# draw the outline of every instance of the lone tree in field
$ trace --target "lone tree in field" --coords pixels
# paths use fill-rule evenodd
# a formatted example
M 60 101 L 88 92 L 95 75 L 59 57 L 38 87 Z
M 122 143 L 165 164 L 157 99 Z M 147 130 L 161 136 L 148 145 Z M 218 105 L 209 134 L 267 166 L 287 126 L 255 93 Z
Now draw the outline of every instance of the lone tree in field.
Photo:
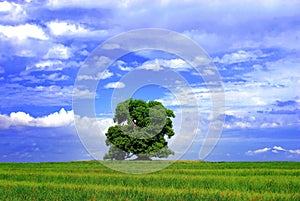
M 133 156 L 137 156 L 136 160 L 151 160 L 151 157 L 166 158 L 174 152 L 168 148 L 168 143 L 165 138 L 170 138 L 175 134 L 174 132 L 171 118 L 175 117 L 173 111 L 164 107 L 160 102 L 154 101 L 144 102 L 146 101 L 140 100 L 129 99 L 118 104 L 116 108 L 114 119 L 116 125 L 109 128 L 106 134 L 106 145 L 110 147 L 109 152 L 105 154 L 104 159 L 119 160 L 124 160 L 132 157 Z

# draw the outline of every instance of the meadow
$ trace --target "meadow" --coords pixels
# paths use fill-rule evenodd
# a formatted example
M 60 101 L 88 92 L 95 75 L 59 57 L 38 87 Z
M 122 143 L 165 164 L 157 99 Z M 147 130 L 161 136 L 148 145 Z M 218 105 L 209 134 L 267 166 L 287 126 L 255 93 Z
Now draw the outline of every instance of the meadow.
M 164 200 L 247 200 L 300 200 L 300 163 L 294 162 L 218 162 L 218 163 L 195 161 L 177 161 L 170 166 L 160 171 L 147 174 L 127 174 L 118 172 L 108 168 L 97 161 L 89 161 L 87 162 L 34 163 L 0 163 L 0 200 L 22 201 L 27 200 L 105 200 Z M 130 163 L 139 163 L 132 161 L 127 161 Z M 143 165 L 147 165 L 146 161 Z

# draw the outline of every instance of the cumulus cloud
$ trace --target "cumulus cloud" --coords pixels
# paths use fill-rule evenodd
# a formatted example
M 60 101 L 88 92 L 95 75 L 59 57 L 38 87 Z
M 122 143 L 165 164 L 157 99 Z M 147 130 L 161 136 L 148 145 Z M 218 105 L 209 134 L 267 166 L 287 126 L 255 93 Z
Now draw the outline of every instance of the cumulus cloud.
M 26 18 L 27 14 L 25 10 L 23 9 L 22 5 L 12 2 L 4 1 L 2 2 L 0 2 L 0 14 L 1 18 L 0 21 L 13 22 L 17 22 L 22 21 Z
M 271 152 L 276 154 L 281 153 L 288 153 L 293 154 L 300 155 L 300 150 L 298 149 L 292 150 L 294 149 L 286 149 L 280 146 L 273 146 L 272 148 L 270 147 L 263 148 L 261 149 L 253 150 L 249 150 L 245 153 L 248 155 L 254 155 L 264 153 Z
M 285 149 L 280 146 L 275 146 L 274 145 L 273 150 L 282 151 L 287 151 Z
M 103 71 L 105 72 L 100 72 L 96 75 L 79 75 L 77 78 L 77 80 L 102 80 L 112 77 L 114 74 L 108 70 Z
M 6 129 L 12 126 L 19 126 L 40 127 L 59 127 L 68 126 L 72 124 L 74 120 L 74 116 L 73 111 L 66 111 L 63 107 L 59 112 L 55 112 L 46 116 L 33 118 L 31 115 L 24 112 L 18 111 L 20 112 L 13 112 L 9 114 L 11 115 L 4 115 L 0 114 L 0 128 L 5 129 Z
M 84 116 L 80 116 L 75 114 L 76 129 L 81 141 L 94 159 L 101 160 L 102 160 L 105 153 L 107 153 L 108 148 L 106 145 L 105 141 L 106 139 L 105 134 L 110 126 L 114 125 L 113 119 L 111 118 L 95 118 Z
M 88 37 L 92 37 L 93 39 L 105 37 L 109 34 L 107 30 L 103 29 L 91 29 L 87 28 L 83 25 L 79 23 L 75 22 L 61 21 L 52 21 L 46 24 L 49 29 L 51 34 L 55 37 L 77 37 L 81 38 Z
M 187 69 L 191 69 L 191 66 L 187 64 L 184 60 L 180 59 L 171 59 L 169 60 L 159 60 L 159 62 L 162 66 L 167 67 L 173 69 L 175 69 L 179 71 L 186 71 Z
M 299 120 L 298 119 L 297 114 L 282 114 L 274 116 L 275 115 L 265 114 L 266 113 L 261 114 L 257 113 L 255 115 L 255 112 L 251 114 L 240 114 L 240 116 L 239 117 L 235 110 L 232 112 L 236 115 L 226 115 L 226 117 L 224 127 L 226 129 L 241 129 L 250 128 L 248 129 L 257 128 L 261 128 L 263 129 L 274 128 L 293 127 L 297 125 L 298 125 Z M 231 112 L 230 110 L 229 113 Z
M 86 34 L 90 31 L 82 26 L 77 24 L 74 24 L 62 21 L 52 21 L 46 24 L 49 28 L 51 33 L 56 36 L 65 35 L 75 35 Z
M 85 135 L 96 135 L 102 134 L 97 132 L 99 129 L 102 133 L 104 137 L 104 134 L 108 129 L 110 126 L 114 125 L 113 119 L 111 118 L 94 118 L 83 116 L 81 116 L 75 115 L 76 121 L 76 127 L 79 132 L 84 134 Z
M 109 50 L 119 49 L 121 47 L 120 44 L 114 43 L 105 43 L 102 47 L 102 49 Z
M 163 69 L 158 63 L 153 63 L 147 62 L 143 64 L 139 67 L 137 69 L 151 70 L 155 71 L 159 71 Z
M 41 70 L 49 69 L 53 69 L 53 67 L 56 68 L 57 66 L 61 66 L 63 64 L 62 61 L 58 60 L 45 60 L 41 61 L 35 64 L 35 67 Z M 27 67 L 27 71 L 28 70 L 33 67 Z
M 275 128 L 280 126 L 280 123 L 276 122 L 266 122 L 261 124 L 261 128 Z
M 295 42 L 299 36 L 298 30 L 298 26 L 287 26 L 295 23 L 293 17 L 298 15 L 299 2 L 293 1 L 288 3 L 275 0 L 267 1 L 267 3 L 260 3 L 252 1 L 241 2 L 234 0 L 225 3 L 219 0 L 210 2 L 204 1 L 152 1 L 150 5 L 146 0 L 138 1 L 123 1 L 125 0 L 110 1 L 104 0 L 100 1 L 88 0 L 83 3 L 78 0 L 72 1 L 60 0 L 49 0 L 47 5 L 51 10 L 55 9 L 68 8 L 103 9 L 107 8 L 114 15 L 109 15 L 108 23 L 115 27 L 115 25 L 123 25 L 117 27 L 119 33 L 134 28 L 145 27 L 154 27 L 165 28 L 182 32 L 193 39 L 200 44 L 207 50 L 214 52 L 222 51 L 230 49 L 236 50 L 244 47 L 248 48 L 269 47 L 279 46 L 284 47 L 288 45 L 295 48 L 299 48 Z M 274 26 L 274 16 L 276 16 L 276 26 Z M 202 17 L 194 17 L 199 15 Z M 213 22 L 214 26 L 210 26 Z
M 81 89 L 77 87 L 78 88 L 74 88 L 73 95 L 75 98 L 82 99 L 90 99 L 95 97 L 95 92 L 93 92 L 88 89 Z
M 123 61 L 120 60 L 116 61 L 116 64 L 118 68 L 122 71 L 129 71 L 133 70 L 133 67 L 126 66 L 128 65 Z
M 42 59 L 33 64 L 27 65 L 25 71 L 21 72 L 21 75 L 27 74 L 33 71 L 60 71 L 67 68 L 76 68 L 80 67 L 82 62 L 78 62 L 70 60 L 62 59 L 64 60 L 56 59 Z
M 283 98 L 287 100 L 293 100 L 295 97 L 295 88 L 299 87 L 299 83 L 298 83 L 300 71 L 300 59 L 295 57 L 286 57 L 282 59 L 277 59 L 269 61 L 268 60 L 263 63 L 266 70 L 257 69 L 248 73 L 244 74 L 242 78 L 246 80 L 248 84 L 249 83 L 266 83 L 260 87 L 269 88 L 271 90 L 263 90 L 262 96 L 263 95 L 277 98 L 274 100 L 273 98 L 272 102 L 279 100 Z M 282 97 L 282 95 L 283 94 L 286 96 Z
M 225 64 L 232 64 L 236 63 L 252 61 L 258 59 L 256 58 L 265 56 L 261 50 L 249 51 L 240 50 L 238 51 L 230 54 L 226 54 L 221 58 L 217 57 L 212 61 Z
M 45 79 L 55 81 L 62 81 L 70 79 L 70 78 L 69 76 L 58 73 L 51 73 L 53 74 L 45 75 L 43 73 L 43 77 L 45 77 Z
M 249 85 L 245 84 L 246 86 L 239 91 L 241 89 L 239 87 L 232 85 L 232 89 L 232 92 L 225 92 L 226 102 L 225 118 L 224 129 L 251 129 L 255 128 L 266 129 L 276 128 L 291 127 L 295 126 L 299 124 L 299 116 L 298 118 L 299 110 L 296 108 L 291 108 L 290 112 L 283 113 L 277 114 L 276 109 L 269 108 L 270 111 L 265 111 L 266 107 L 270 107 L 273 103 L 265 103 L 264 96 L 260 98 L 256 94 L 259 86 L 253 83 L 249 83 Z M 178 94 L 188 100 L 193 97 L 198 99 L 199 107 L 200 111 L 210 114 L 212 112 L 211 93 L 205 85 L 193 84 L 191 87 L 193 93 L 187 93 L 188 89 L 184 87 L 180 86 L 180 90 L 175 90 Z M 158 99 L 165 105 L 175 107 L 173 106 L 185 105 L 185 103 L 181 103 L 177 101 L 173 94 L 167 93 L 162 97 Z M 209 115 L 207 121 L 211 121 L 210 117 Z M 259 110 L 264 109 L 262 113 Z M 236 87 L 234 92 L 233 88 Z M 174 85 L 174 87 L 180 85 Z M 250 90 L 247 93 L 246 90 Z
M 247 115 L 256 111 L 260 111 L 272 119 L 266 122 L 261 122 L 262 127 L 275 127 L 289 124 L 290 123 L 294 124 L 299 106 L 296 102 L 297 88 L 299 88 L 299 84 L 298 80 L 300 79 L 299 74 L 299 59 L 291 58 L 287 58 L 274 61 L 265 60 L 261 63 L 264 67 L 255 65 L 255 66 L 250 66 L 246 64 L 243 72 L 239 73 L 235 72 L 234 73 L 229 69 L 224 72 L 224 76 L 231 80 L 224 83 L 227 110 L 233 111 L 234 115 Z M 294 116 L 294 120 L 290 117 L 286 118 L 284 123 L 279 115 L 287 115 Z M 270 116 L 277 114 L 276 119 Z M 231 76 L 226 73 L 234 74 Z
M 261 148 L 263 149 L 259 149 L 252 151 L 250 150 L 245 153 L 248 155 L 253 155 L 267 152 L 272 149 L 270 148 Z
M 70 48 L 65 46 L 61 44 L 56 44 L 50 48 L 47 53 L 44 57 L 46 59 L 70 59 L 68 58 L 72 57 L 72 53 Z
M 125 86 L 126 85 L 122 82 L 112 82 L 107 84 L 103 87 L 107 89 L 124 88 Z
M 187 70 L 192 68 L 191 66 L 187 64 L 184 60 L 180 59 L 168 59 L 170 60 L 164 59 L 154 59 L 156 60 L 152 60 L 144 62 L 141 66 L 138 67 L 138 69 L 150 70 L 157 71 L 163 70 L 164 68 L 168 68 L 177 71 L 187 71 Z
M 72 2 L 64 0 L 49 0 L 48 2 L 48 6 L 54 8 L 73 7 L 92 8 L 98 7 L 103 8 L 107 8 L 120 7 L 127 8 L 137 3 L 142 3 L 146 1 L 137 1 L 119 0 L 112 2 L 108 0 L 97 1 L 93 0 L 87 0 L 83 5 L 82 1 L 78 0 L 73 0 Z
M 300 155 L 300 149 L 296 149 L 298 150 L 289 150 L 289 152 L 295 154 Z
M 30 38 L 41 40 L 47 40 L 48 38 L 48 37 L 45 33 L 42 28 L 37 25 L 26 23 L 28 24 L 24 24 L 15 26 L 10 26 L 0 25 L 0 34 L 4 35 L 5 37 L 14 39 L 15 38 L 19 40 L 24 40 Z

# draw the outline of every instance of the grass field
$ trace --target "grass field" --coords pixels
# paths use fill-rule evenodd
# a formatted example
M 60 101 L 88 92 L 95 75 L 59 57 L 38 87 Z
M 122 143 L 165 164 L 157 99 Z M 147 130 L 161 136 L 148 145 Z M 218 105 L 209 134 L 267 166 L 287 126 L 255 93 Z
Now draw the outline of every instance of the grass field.
M 0 163 L 0 200 L 23 200 L 114 200 L 182 200 L 186 201 L 191 200 L 300 200 L 300 163 L 292 162 L 264 162 L 260 163 L 254 162 L 241 162 L 229 163 L 225 162 L 219 163 L 183 161 L 176 162 L 167 168 L 155 173 L 145 174 L 128 174 L 120 173 L 105 167 L 101 163 L 94 161 L 88 162 L 46 163 Z M 132 161 L 127 161 L 130 163 L 139 163 Z

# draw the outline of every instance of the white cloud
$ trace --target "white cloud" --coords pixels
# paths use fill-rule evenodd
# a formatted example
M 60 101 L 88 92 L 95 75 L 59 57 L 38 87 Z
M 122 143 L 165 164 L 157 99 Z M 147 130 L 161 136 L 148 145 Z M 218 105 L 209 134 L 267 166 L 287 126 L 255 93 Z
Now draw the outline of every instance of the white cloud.
M 85 146 L 94 159 L 100 160 L 103 159 L 104 154 L 108 152 L 108 148 L 105 143 L 106 138 L 105 134 L 110 126 L 114 125 L 113 119 L 111 118 L 95 118 L 84 116 L 80 116 L 75 114 L 76 129 L 79 136 L 82 142 Z
M 13 6 L 14 3 L 6 2 L 8 1 L 2 1 L 4 2 L 0 2 L 0 12 L 7 12 L 11 10 L 12 10 Z
M 295 1 L 266 1 L 267 3 L 259 3 L 255 1 L 247 1 L 242 3 L 235 0 L 224 3 L 223 1 L 218 0 L 210 2 L 204 1 L 183 1 L 155 0 L 150 4 L 144 0 L 139 1 L 135 0 L 119 0 L 113 1 L 103 0 L 99 1 L 91 0 L 87 0 L 83 3 L 79 0 L 70 1 L 64 0 L 49 0 L 47 5 L 52 10 L 54 9 L 76 7 L 83 8 L 108 8 L 115 15 L 108 15 L 109 19 L 107 23 L 114 25 L 122 25 L 117 28 L 119 33 L 133 28 L 146 27 L 154 27 L 165 28 L 178 31 L 185 30 L 183 33 L 196 41 L 207 50 L 216 52 L 231 49 L 235 49 L 256 47 L 274 47 L 291 45 L 295 48 L 299 48 L 297 41 L 299 37 L 299 33 L 295 34 L 298 26 L 288 26 L 294 23 L 294 18 L 297 18 L 299 11 L 299 2 Z M 277 19 L 276 26 L 274 26 L 274 15 Z M 171 23 L 180 21 L 182 23 Z
M 115 43 L 105 43 L 102 47 L 102 49 L 111 50 L 117 49 L 121 47 L 119 44 Z
M 259 149 L 252 151 L 251 150 L 247 151 L 247 153 L 245 154 L 249 155 L 253 155 L 267 152 L 272 149 L 270 148 L 261 148 L 263 149 Z
M 298 82 L 300 78 L 300 59 L 296 57 L 286 57 L 286 58 L 275 61 L 270 62 L 266 62 L 266 67 L 268 70 L 267 72 L 263 72 L 261 71 L 255 72 L 251 75 L 250 79 L 255 79 L 254 75 L 258 75 L 256 78 L 262 81 L 268 82 L 272 84 L 273 86 L 280 85 L 286 86 L 286 94 L 288 91 L 288 95 L 295 95 L 295 89 L 296 89 L 300 86 Z M 273 76 L 268 76 L 271 74 Z
M 179 59 L 171 59 L 169 60 L 162 60 L 160 61 L 162 66 L 169 67 L 167 68 L 175 69 L 179 71 L 187 71 L 185 70 L 193 68 L 184 61 L 185 60 Z
M 131 67 L 126 66 L 126 63 L 123 61 L 119 60 L 115 62 L 117 63 L 116 64 L 121 71 L 130 71 L 134 69 Z
M 73 95 L 75 97 L 79 99 L 87 99 L 94 98 L 95 96 L 95 92 L 93 92 L 87 89 L 82 89 L 74 88 Z
M 9 117 L 11 121 L 12 124 L 15 125 L 29 125 L 32 121 L 33 123 L 34 118 L 30 116 L 30 115 L 23 112 L 12 112 Z
M 269 47 L 281 47 L 286 49 L 295 50 L 299 51 L 298 39 L 300 35 L 300 33 L 299 29 L 295 30 L 291 29 L 292 30 L 285 30 L 275 35 L 271 33 L 265 36 L 260 45 L 262 46 Z
M 190 108 L 197 109 L 200 104 L 201 106 L 201 110 L 203 111 L 210 107 L 209 97 L 209 93 L 204 92 L 206 88 L 202 88 L 201 86 L 191 86 L 184 84 L 180 81 L 178 81 L 178 80 L 166 87 L 170 90 L 170 92 L 166 92 L 162 98 L 160 98 L 160 101 L 166 106 L 175 106 L 186 107 Z M 202 105 L 203 101 L 205 104 Z
M 59 81 L 68 80 L 70 77 L 69 76 L 57 73 L 55 73 L 48 75 L 44 75 L 44 77 L 48 80 Z
M 180 106 L 180 102 L 176 99 L 174 98 L 176 97 L 172 96 L 172 94 L 168 94 L 166 95 L 161 99 L 156 99 L 155 101 L 161 102 L 163 105 L 168 107 L 173 106 Z
M 287 58 L 289 57 L 275 61 L 262 63 L 265 69 L 258 65 L 253 66 L 254 70 L 244 74 L 240 74 L 238 73 L 231 78 L 232 80 L 241 79 L 245 81 L 239 81 L 225 82 L 224 84 L 226 100 L 226 106 L 228 110 L 235 111 L 235 114 L 246 113 L 253 111 L 265 110 L 265 108 L 270 107 L 278 100 L 294 100 L 297 95 L 297 90 L 300 86 L 299 83 L 300 77 L 299 58 Z M 264 127 L 276 127 L 275 124 L 265 124 Z
M 215 72 L 209 69 L 206 69 L 203 71 L 203 75 L 215 75 Z M 201 74 L 200 73 L 200 75 L 201 75 Z
M 162 68 L 167 68 L 172 69 L 176 71 L 187 71 L 187 70 L 192 68 L 191 66 L 187 64 L 184 60 L 180 59 L 168 59 L 170 60 L 164 59 L 157 59 L 153 60 L 147 61 L 141 65 L 138 69 L 143 69 L 148 70 L 159 71 L 164 69 Z
M 47 59 L 39 61 L 38 62 L 32 65 L 30 65 L 26 66 L 26 71 L 24 71 L 20 74 L 27 74 L 31 71 L 51 71 L 56 70 L 58 71 L 67 68 L 76 68 L 81 66 L 82 64 L 82 62 L 70 61 L 63 61 L 56 59 Z
M 273 146 L 273 150 L 282 151 L 287 151 L 285 149 L 280 146 Z
M 61 22 L 55 21 L 51 21 L 53 22 L 49 22 L 47 25 L 49 28 L 52 34 L 56 36 L 67 35 L 77 35 L 84 34 L 84 35 L 90 32 L 89 30 L 84 28 L 83 26 L 66 22 L 62 21 Z
M 268 147 L 260 149 L 255 150 L 251 151 L 253 150 L 249 150 L 245 153 L 248 155 L 253 155 L 257 154 L 264 153 L 271 151 L 272 153 L 279 154 L 281 151 L 281 153 L 286 152 L 293 153 L 291 154 L 296 154 L 300 155 L 300 150 L 298 149 L 294 150 L 290 149 L 290 150 L 284 148 L 280 146 L 273 146 L 273 148 L 268 148 Z
M 34 118 L 31 115 L 24 112 L 13 112 L 9 114 L 11 115 L 4 115 L 0 114 L 0 127 L 5 129 L 10 127 L 13 126 L 20 126 L 41 127 L 59 127 L 68 126 L 72 124 L 74 120 L 74 118 L 73 111 L 66 111 L 63 107 L 59 112 L 55 112 L 46 116 Z
M 134 69 L 131 67 L 127 67 L 121 66 L 118 68 L 122 71 L 130 71 Z
M 81 38 L 88 37 L 95 39 L 106 37 L 109 33 L 108 30 L 102 29 L 96 29 L 94 30 L 87 28 L 81 24 L 78 24 L 65 21 L 53 21 L 46 24 L 49 29 L 51 34 L 56 37 L 77 37 Z
M 299 82 L 300 76 L 299 59 L 291 58 L 284 58 L 286 59 L 279 60 L 272 62 L 266 62 L 265 66 L 267 70 L 262 70 L 260 66 L 255 65 L 255 70 L 245 74 L 237 74 L 239 75 L 232 78 L 235 79 L 241 79 L 246 80 L 241 82 L 237 81 L 229 82 L 225 82 L 224 84 L 226 100 L 226 106 L 228 110 L 235 111 L 235 114 L 247 113 L 253 111 L 265 110 L 265 108 L 270 107 L 278 100 L 294 100 L 297 95 L 297 90 L 300 86 L 298 80 Z M 276 127 L 276 124 L 268 124 L 271 123 L 276 123 L 276 121 L 271 122 L 265 122 L 264 127 Z
M 117 0 L 113 2 L 108 0 L 103 0 L 99 1 L 95 0 L 87 0 L 83 3 L 79 0 L 74 0 L 70 1 L 66 0 L 49 0 L 48 2 L 48 6 L 51 7 L 55 8 L 68 7 L 73 7 L 92 8 L 98 7 L 105 8 L 110 8 L 114 7 L 119 8 L 127 8 L 136 4 L 142 4 L 148 1 L 142 0 L 144 1 L 138 0 L 140 1 L 134 0 Z
M 300 31 L 296 28 L 290 27 L 286 28 L 288 29 L 281 30 L 274 34 L 275 32 L 270 31 L 267 29 L 262 31 L 263 35 L 258 41 L 256 38 L 248 37 L 247 39 L 241 40 L 232 41 L 232 49 L 249 48 L 270 48 L 279 47 L 283 49 L 292 50 L 299 50 L 299 46 L 297 45 L 297 41 L 299 37 L 300 33 Z
M 262 123 L 260 127 L 263 128 L 275 128 L 280 126 L 280 124 L 276 122 L 264 122 L 266 123 Z
M 107 84 L 103 87 L 107 89 L 112 88 L 124 88 L 125 86 L 126 85 L 122 82 L 112 82 Z
M 0 14 L 2 19 L 0 20 L 3 21 L 23 21 L 26 17 L 27 15 L 25 10 L 22 7 L 22 6 L 13 2 L 3 1 L 4 2 L 0 2 Z
M 84 76 L 87 75 L 96 75 L 104 70 L 104 67 L 108 67 L 113 61 L 108 57 L 104 56 L 95 56 L 91 55 L 88 59 L 88 62 L 86 62 L 81 65 L 82 69 L 82 72 L 79 74 Z
M 300 155 L 300 149 L 296 149 L 298 150 L 289 150 L 290 153 L 296 154 Z
M 72 53 L 70 48 L 65 46 L 61 44 L 56 44 L 50 48 L 47 53 L 44 57 L 46 59 L 70 59 L 68 58 L 72 57 Z
M 254 125 L 249 122 L 236 121 L 234 122 L 227 123 L 227 121 L 224 125 L 224 128 L 228 129 L 239 128 L 243 128 L 241 129 L 247 128 L 251 128 L 255 127 Z
M 35 67 L 41 70 L 49 69 L 53 69 L 53 68 L 57 69 L 57 67 L 62 66 L 63 63 L 61 61 L 57 60 L 43 60 L 45 61 L 41 61 L 35 64 Z M 29 65 L 26 70 L 28 70 L 32 68 L 33 67 L 29 67 Z
M 89 52 L 88 51 L 84 49 L 85 50 L 80 51 L 80 53 L 79 54 L 83 56 L 87 56 L 91 53 Z
M 231 129 L 252 128 L 260 128 L 264 129 L 269 128 L 278 128 L 289 127 L 294 126 L 298 124 L 298 119 L 297 115 L 288 114 L 284 115 L 284 114 L 277 115 L 261 113 L 257 113 L 256 111 L 252 112 L 250 112 L 253 116 L 249 114 L 240 113 L 240 115 L 238 115 L 237 111 L 233 111 L 234 116 L 232 114 L 228 116 L 225 122 L 224 127 L 226 129 Z
M 218 57 L 217 57 L 212 61 L 226 64 L 230 64 L 243 62 L 247 62 L 252 60 L 256 60 L 259 57 L 265 56 L 261 50 L 251 51 L 238 50 L 240 51 L 229 54 L 225 54 L 221 59 Z
M 146 62 L 144 63 L 139 67 L 136 69 L 152 70 L 155 71 L 159 71 L 163 69 L 158 63 L 152 63 Z
M 187 30 L 182 33 L 184 34 L 190 38 L 195 41 L 207 50 L 214 51 L 212 50 L 216 47 L 218 47 L 218 48 L 226 46 L 229 41 L 228 40 L 224 40 L 224 36 L 216 34 L 217 33 L 202 31 L 204 30 Z M 223 48 L 228 50 L 228 46 L 225 48 Z
M 41 127 L 56 127 L 67 126 L 73 123 L 74 119 L 74 116 L 73 111 L 65 111 L 65 109 L 63 108 L 58 112 L 56 112 L 47 116 L 38 118 L 35 119 L 36 123 L 36 126 Z
M 96 131 L 100 130 L 103 135 L 108 129 L 110 126 L 114 125 L 113 119 L 111 118 L 92 118 L 84 116 L 82 117 L 75 115 L 76 121 L 76 127 L 79 132 L 86 133 L 86 135 L 98 135 L 101 134 Z
M 43 29 L 36 25 L 30 24 L 22 24 L 24 25 L 12 26 L 6 26 L 0 25 L 0 34 L 1 34 L 9 38 L 16 38 L 19 40 L 24 40 L 30 38 L 42 40 L 47 40 L 48 38 L 43 30 Z
M 105 72 L 100 72 L 96 75 L 79 75 L 77 78 L 77 80 L 102 80 L 112 77 L 114 74 L 111 72 L 107 70 L 103 71 Z

